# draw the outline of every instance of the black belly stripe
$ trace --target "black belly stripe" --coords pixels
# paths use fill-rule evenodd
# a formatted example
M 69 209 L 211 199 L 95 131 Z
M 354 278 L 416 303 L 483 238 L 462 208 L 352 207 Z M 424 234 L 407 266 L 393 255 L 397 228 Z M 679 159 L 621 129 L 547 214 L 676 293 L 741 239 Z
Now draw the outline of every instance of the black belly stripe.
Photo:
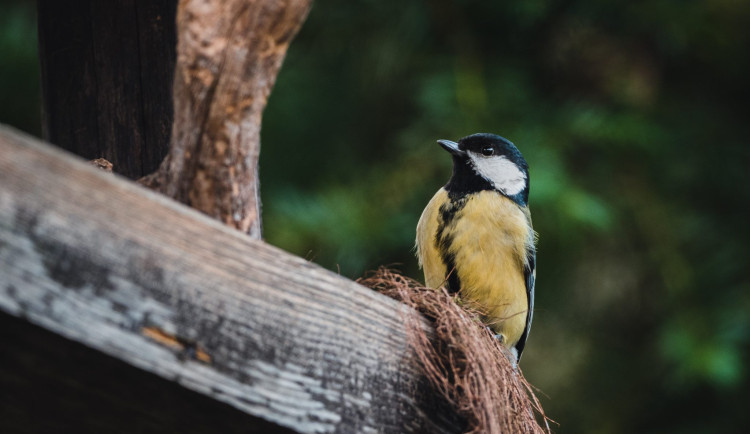
M 440 216 L 440 220 L 435 239 L 437 249 L 441 256 L 441 259 L 446 267 L 447 278 L 446 287 L 450 293 L 457 293 L 460 289 L 461 285 L 457 270 L 455 268 L 455 255 L 450 252 L 453 239 L 452 234 L 446 234 L 445 229 L 451 226 L 454 222 L 456 215 L 466 204 L 466 197 L 461 198 L 450 199 L 450 201 L 442 205 L 439 210 Z

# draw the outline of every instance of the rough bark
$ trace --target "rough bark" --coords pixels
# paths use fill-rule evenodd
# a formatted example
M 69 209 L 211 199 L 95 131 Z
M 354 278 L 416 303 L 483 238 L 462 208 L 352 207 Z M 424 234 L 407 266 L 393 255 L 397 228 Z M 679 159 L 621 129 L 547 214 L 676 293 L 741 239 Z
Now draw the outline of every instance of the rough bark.
M 100 170 L 25 136 L 0 127 L 0 310 L 109 355 L 262 419 L 302 432 L 458 432 L 462 426 L 452 409 L 426 383 L 407 343 L 404 316 L 417 314 L 402 304 L 237 231 L 151 191 Z M 96 393 L 110 393 L 103 385 Z
M 261 116 L 289 44 L 301 26 L 311 6 L 311 0 L 243 1 L 208 2 L 197 0 L 181 0 L 178 6 L 177 19 L 178 39 L 174 89 L 175 116 L 169 154 L 157 172 L 143 180 L 144 184 L 248 234 L 255 238 L 261 238 L 261 225 L 258 174 Z

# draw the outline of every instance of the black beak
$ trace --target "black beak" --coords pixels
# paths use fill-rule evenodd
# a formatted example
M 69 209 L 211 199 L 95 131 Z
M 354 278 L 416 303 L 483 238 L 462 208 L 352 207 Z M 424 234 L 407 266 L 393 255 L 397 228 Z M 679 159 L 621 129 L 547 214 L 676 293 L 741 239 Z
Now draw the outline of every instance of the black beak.
M 437 142 L 446 150 L 452 154 L 456 156 L 463 156 L 467 153 L 459 149 L 458 143 L 448 140 L 438 140 Z

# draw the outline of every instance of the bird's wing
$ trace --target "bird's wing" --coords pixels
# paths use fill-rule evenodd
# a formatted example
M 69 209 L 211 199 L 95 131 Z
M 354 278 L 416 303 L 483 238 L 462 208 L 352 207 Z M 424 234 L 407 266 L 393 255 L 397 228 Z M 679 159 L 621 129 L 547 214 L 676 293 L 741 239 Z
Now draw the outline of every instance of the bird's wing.
M 532 228 L 531 239 L 527 244 L 524 274 L 528 304 L 528 306 L 526 326 L 521 337 L 515 347 L 518 353 L 518 360 L 520 360 L 521 355 L 525 346 L 530 330 L 533 317 L 536 273 L 536 250 L 535 246 L 536 236 Z M 526 208 L 526 214 L 529 221 L 529 225 L 531 228 L 531 217 Z
M 434 196 L 425 208 L 417 226 L 416 251 L 420 267 L 424 269 L 425 283 L 426 287 L 437 288 L 445 282 L 446 268 L 437 247 L 436 239 L 439 221 L 438 217 L 440 206 L 448 200 L 447 192 L 441 188 Z

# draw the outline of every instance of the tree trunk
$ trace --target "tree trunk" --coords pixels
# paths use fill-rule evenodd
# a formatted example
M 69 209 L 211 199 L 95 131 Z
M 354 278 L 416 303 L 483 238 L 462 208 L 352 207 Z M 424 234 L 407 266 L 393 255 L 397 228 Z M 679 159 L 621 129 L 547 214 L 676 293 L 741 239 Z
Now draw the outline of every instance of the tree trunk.
M 261 222 L 258 173 L 261 116 L 289 44 L 301 26 L 311 6 L 311 0 L 256 1 L 235 0 L 220 2 L 208 2 L 197 0 L 183 0 L 179 3 L 177 15 L 178 40 L 174 90 L 175 117 L 169 154 L 157 172 L 145 178 L 143 183 L 256 238 L 261 238 Z

